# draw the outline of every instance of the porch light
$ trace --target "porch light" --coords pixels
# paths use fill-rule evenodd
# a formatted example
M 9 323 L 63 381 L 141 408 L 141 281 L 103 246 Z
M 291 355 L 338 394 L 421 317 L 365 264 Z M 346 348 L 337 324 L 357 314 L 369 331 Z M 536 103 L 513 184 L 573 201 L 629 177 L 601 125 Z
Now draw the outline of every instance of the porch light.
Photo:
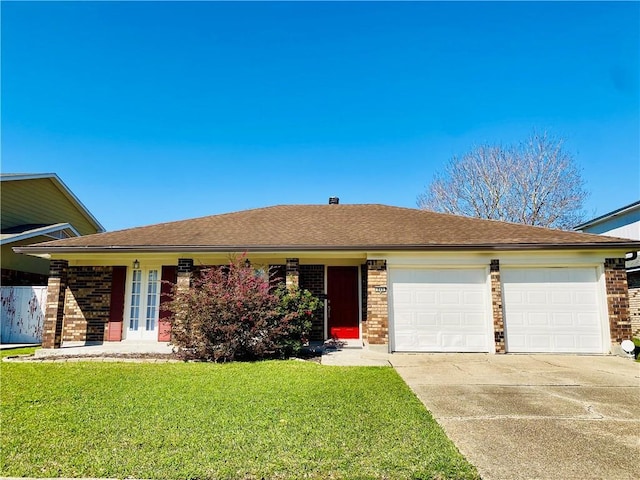
M 245 259 L 244 264 L 246 268 L 250 268 L 251 267 L 251 263 L 249 259 L 247 259 L 249 258 Z
M 133 265 L 133 269 L 137 269 L 136 270 L 140 268 L 140 262 L 136 259 L 135 261 L 134 259 Z

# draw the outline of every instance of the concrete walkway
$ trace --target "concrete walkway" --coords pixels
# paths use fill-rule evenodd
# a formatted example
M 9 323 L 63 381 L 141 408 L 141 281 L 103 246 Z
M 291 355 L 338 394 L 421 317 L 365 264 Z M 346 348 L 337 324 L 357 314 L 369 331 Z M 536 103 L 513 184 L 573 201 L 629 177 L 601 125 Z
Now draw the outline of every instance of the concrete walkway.
M 3 343 L 5 344 L 0 344 L 0 350 L 9 350 L 21 348 L 32 347 L 36 347 L 40 345 L 41 344 L 29 344 Z
M 475 465 L 484 480 L 555 479 L 638 479 L 640 470 L 640 364 L 628 359 L 611 356 L 446 354 L 392 354 L 389 361 L 426 406 L 466 458 Z
M 364 348 L 351 348 L 325 349 L 320 360 L 322 365 L 337 366 L 379 366 L 390 367 L 389 359 L 390 355 L 368 347 Z
M 171 354 L 174 349 L 167 343 L 149 342 L 109 342 L 93 345 L 63 345 L 63 347 L 54 349 L 50 348 L 43 348 L 36 350 L 35 357 L 82 356 L 118 355 L 127 354 Z
M 150 342 L 107 342 L 99 344 L 91 345 L 66 344 L 62 348 L 52 349 L 37 349 L 33 358 L 41 360 L 46 358 L 53 359 L 60 359 L 69 358 L 75 360 L 80 360 L 84 357 L 123 357 L 139 354 L 143 355 L 170 354 L 173 350 L 172 346 L 166 343 Z M 390 366 L 388 354 L 384 352 L 362 347 L 357 344 L 344 342 L 340 344 L 317 344 L 310 350 L 321 357 L 321 364 L 335 366 Z

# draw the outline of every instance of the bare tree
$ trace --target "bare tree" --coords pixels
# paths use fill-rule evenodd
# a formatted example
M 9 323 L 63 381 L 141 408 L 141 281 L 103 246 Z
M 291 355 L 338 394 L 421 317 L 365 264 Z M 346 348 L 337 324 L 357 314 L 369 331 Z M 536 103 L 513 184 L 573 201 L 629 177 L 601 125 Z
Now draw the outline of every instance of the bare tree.
M 571 154 L 563 149 L 563 140 L 554 138 L 546 133 L 538 134 L 534 132 L 526 141 L 516 146 L 507 147 L 486 145 L 476 147 L 461 157 L 453 157 L 446 166 L 443 172 L 436 174 L 432 182 L 418 198 L 417 203 L 420 208 L 436 211 L 561 229 L 570 229 L 584 219 L 583 203 L 588 194 L 585 189 L 580 171 Z

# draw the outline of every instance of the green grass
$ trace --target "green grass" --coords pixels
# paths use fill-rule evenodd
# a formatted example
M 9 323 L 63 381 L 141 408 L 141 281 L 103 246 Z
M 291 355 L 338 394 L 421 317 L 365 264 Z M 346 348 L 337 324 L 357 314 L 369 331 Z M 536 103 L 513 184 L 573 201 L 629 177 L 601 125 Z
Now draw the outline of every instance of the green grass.
M 67 477 L 271 479 L 343 479 L 460 479 L 479 478 L 475 469 L 463 457 L 392 368 L 329 367 L 309 362 L 272 361 L 220 365 L 192 363 L 154 364 L 132 363 L 1 363 L 1 476 Z
M 8 356 L 19 355 L 30 355 L 34 353 L 36 349 L 41 347 L 21 347 L 23 348 L 8 349 L 4 350 L 0 350 L 0 359 Z

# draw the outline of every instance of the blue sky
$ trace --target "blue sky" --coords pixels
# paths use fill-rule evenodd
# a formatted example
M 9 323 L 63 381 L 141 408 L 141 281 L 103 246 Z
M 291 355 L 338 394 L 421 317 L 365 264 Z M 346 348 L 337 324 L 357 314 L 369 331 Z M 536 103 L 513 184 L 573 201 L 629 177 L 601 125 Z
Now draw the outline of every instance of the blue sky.
M 591 194 L 585 208 L 590 217 L 602 214 L 640 199 L 640 2 L 584 2 L 410 3 L 214 2 L 1 2 L 2 39 L 2 172 L 56 172 L 108 230 L 277 204 L 294 203 L 326 203 L 328 196 L 338 195 L 343 203 L 380 203 L 415 208 L 417 196 L 453 155 L 459 155 L 482 143 L 510 144 L 524 139 L 535 128 L 566 138 L 566 149 L 575 156 Z

